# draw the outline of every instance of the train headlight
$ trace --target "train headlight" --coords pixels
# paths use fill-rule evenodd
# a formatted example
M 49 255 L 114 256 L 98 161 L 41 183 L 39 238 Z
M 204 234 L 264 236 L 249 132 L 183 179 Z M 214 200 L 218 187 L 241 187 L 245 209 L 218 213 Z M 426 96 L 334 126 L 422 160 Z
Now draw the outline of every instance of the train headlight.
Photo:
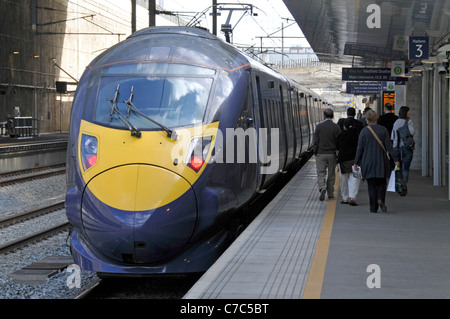
M 81 143 L 81 156 L 82 160 L 83 168 L 85 171 L 96 164 L 97 162 L 97 148 L 98 142 L 96 137 L 88 135 L 83 134 L 82 136 Z
M 212 137 L 211 136 L 207 137 L 194 138 L 191 142 L 190 147 L 188 152 L 188 156 L 186 160 L 186 165 L 192 169 L 196 172 L 200 170 L 206 160 L 208 154 L 211 146 Z

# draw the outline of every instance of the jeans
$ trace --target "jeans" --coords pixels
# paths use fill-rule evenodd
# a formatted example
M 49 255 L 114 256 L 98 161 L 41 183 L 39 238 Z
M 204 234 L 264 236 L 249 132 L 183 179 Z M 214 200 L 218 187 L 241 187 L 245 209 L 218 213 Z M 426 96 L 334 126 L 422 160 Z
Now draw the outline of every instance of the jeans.
M 396 151 L 401 162 L 401 169 L 402 175 L 406 183 L 407 182 L 408 182 L 409 175 L 409 171 L 413 156 L 414 151 L 411 149 L 407 149 L 407 148 L 403 146 L 400 148 L 396 148 Z

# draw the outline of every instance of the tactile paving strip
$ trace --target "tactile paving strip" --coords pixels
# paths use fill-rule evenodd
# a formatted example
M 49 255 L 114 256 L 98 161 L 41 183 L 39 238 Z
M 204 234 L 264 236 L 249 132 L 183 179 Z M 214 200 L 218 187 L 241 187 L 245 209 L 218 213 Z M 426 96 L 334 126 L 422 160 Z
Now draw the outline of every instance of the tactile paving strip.
M 302 297 L 312 259 L 328 201 L 318 201 L 319 193 L 317 185 L 315 162 L 309 161 L 249 226 L 218 260 L 191 289 L 184 298 L 189 299 L 262 298 L 279 298 L 286 299 Z

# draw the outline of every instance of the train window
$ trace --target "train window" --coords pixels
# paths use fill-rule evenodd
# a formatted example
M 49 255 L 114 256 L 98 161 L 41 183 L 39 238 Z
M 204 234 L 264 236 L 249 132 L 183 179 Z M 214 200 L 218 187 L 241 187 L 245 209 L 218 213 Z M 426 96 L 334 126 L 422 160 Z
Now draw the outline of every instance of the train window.
M 150 50 L 150 54 L 149 58 L 152 59 L 168 59 L 171 49 L 170 47 L 152 47 Z
M 262 100 L 263 104 L 263 112 L 262 116 L 264 119 L 264 127 L 270 127 L 270 121 L 269 123 L 270 115 L 269 110 L 268 101 L 265 99 Z
M 268 100 L 265 100 L 265 107 L 266 111 L 265 113 L 267 117 L 266 126 L 268 128 L 272 128 L 273 126 L 273 119 L 271 103 L 270 102 L 272 101 Z
M 122 127 L 127 127 L 126 121 L 114 110 L 117 110 L 140 130 L 159 128 L 155 124 L 132 110 L 126 102 L 131 101 L 138 110 L 155 121 L 167 127 L 175 127 L 202 123 L 212 85 L 214 79 L 203 77 L 173 76 L 161 77 L 155 76 L 147 77 L 111 76 L 101 78 L 95 113 L 95 121 L 108 125 Z
M 121 64 L 104 67 L 102 70 L 102 74 L 115 74 L 119 75 L 124 74 L 131 74 L 135 75 L 142 74 L 166 74 L 168 69 L 168 63 L 138 63 L 130 64 Z
M 267 121 L 266 123 L 268 128 L 272 128 L 274 125 L 273 111 L 273 107 L 271 102 L 273 102 L 270 100 L 266 100 L 266 105 L 267 113 L 266 111 L 267 117 Z
M 282 105 L 281 101 L 276 101 L 276 106 L 278 122 L 278 128 L 280 128 L 284 127 L 283 122 L 284 122 L 283 113 Z
M 281 128 L 280 122 L 281 124 L 280 117 L 280 109 L 279 105 L 280 105 L 279 101 L 273 101 L 274 117 L 276 120 L 276 126 L 277 128 Z
M 199 75 L 215 75 L 216 71 L 212 69 L 190 65 L 180 64 L 169 64 L 168 72 L 166 73 L 171 74 L 189 74 L 194 75 L 192 74 Z
M 194 75 L 215 75 L 216 71 L 213 69 L 202 67 L 190 65 L 173 63 L 150 63 L 146 62 L 144 63 L 132 63 L 113 65 L 103 68 L 102 73 L 105 74 L 120 74 L 145 75 L 156 74 L 179 75 L 185 74 Z
M 260 118 L 261 124 L 260 122 L 260 127 L 267 127 L 266 121 L 264 117 L 264 112 L 262 99 L 261 92 L 260 80 L 259 76 L 256 76 L 256 80 L 257 98 L 259 100 L 257 100 L 259 108 Z

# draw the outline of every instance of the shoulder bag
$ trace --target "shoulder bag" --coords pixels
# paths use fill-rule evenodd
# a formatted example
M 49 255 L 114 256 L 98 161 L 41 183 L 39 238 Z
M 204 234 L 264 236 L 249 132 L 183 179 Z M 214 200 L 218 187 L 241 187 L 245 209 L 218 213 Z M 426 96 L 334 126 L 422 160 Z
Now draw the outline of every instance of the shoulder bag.
M 377 135 L 369 125 L 367 127 L 371 132 L 378 142 L 386 154 L 390 164 L 390 167 L 391 171 L 395 168 L 395 164 L 393 159 L 391 158 L 384 145 L 381 141 Z

